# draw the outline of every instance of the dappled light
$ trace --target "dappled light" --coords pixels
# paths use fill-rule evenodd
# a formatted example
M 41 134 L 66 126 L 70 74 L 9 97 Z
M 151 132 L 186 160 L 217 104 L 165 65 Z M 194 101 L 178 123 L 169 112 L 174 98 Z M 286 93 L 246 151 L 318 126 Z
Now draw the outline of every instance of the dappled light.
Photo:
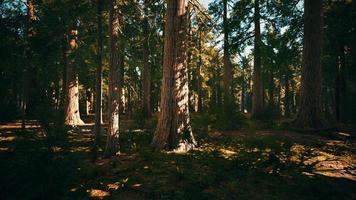
M 101 199 L 106 200 L 207 200 L 213 199 L 264 200 L 351 200 L 356 199 L 356 55 L 355 47 L 356 25 L 356 0 L 285 0 L 134 0 L 21 1 L 1 0 L 0 8 L 0 200 L 63 200 Z

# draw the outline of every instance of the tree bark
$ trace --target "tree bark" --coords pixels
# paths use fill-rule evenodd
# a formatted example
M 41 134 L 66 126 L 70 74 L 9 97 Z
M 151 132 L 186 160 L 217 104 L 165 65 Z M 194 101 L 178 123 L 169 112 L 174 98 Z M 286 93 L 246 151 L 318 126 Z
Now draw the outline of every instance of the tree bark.
M 149 5 L 147 0 L 145 0 L 144 10 L 145 10 L 144 26 L 144 30 L 145 36 L 144 35 L 143 54 L 143 65 L 142 82 L 143 92 L 142 96 L 143 96 L 142 102 L 142 106 L 145 118 L 150 117 L 151 113 L 151 100 L 150 102 L 151 96 L 151 68 L 149 60 L 149 28 L 148 13 L 147 8 Z
M 187 46 L 186 41 L 188 14 L 188 0 L 172 0 L 167 2 L 167 7 L 165 27 L 163 72 L 160 107 L 161 111 L 159 115 L 159 120 L 151 145 L 157 149 L 180 150 L 184 150 L 184 151 L 192 149 L 196 144 L 191 128 L 189 114 L 188 97 L 189 99 L 188 75 L 186 57 Z
M 224 40 L 224 48 L 223 46 L 224 54 L 223 58 L 224 68 L 224 93 L 224 97 L 225 105 L 229 105 L 231 102 L 232 101 L 231 96 L 231 91 L 232 74 L 230 58 L 229 51 L 229 32 L 227 14 L 227 9 L 228 5 L 227 4 L 227 0 L 223 0 L 223 5 L 224 9 L 223 16 L 223 20 Z
M 67 125 L 72 126 L 79 125 L 83 125 L 84 123 L 81 119 L 80 115 L 79 106 L 79 90 L 78 75 L 75 62 L 75 52 L 78 46 L 77 43 L 77 33 L 78 31 L 74 29 L 73 28 L 70 32 L 69 37 L 69 48 L 66 53 L 69 58 L 67 61 L 66 72 L 66 77 L 67 81 L 66 86 L 66 102 L 65 111 L 64 124 Z
M 29 90 L 31 87 L 29 86 L 30 80 L 29 76 L 31 72 L 32 66 L 31 57 L 32 59 L 31 41 L 35 33 L 34 29 L 33 24 L 36 19 L 35 12 L 34 4 L 33 0 L 27 0 L 27 19 L 26 48 L 25 52 L 26 62 L 27 62 L 24 67 L 23 74 L 22 96 L 21 105 L 21 115 L 22 121 L 21 126 L 23 130 L 26 128 L 26 119 L 27 109 L 29 94 Z
M 290 105 L 291 103 L 290 98 L 291 100 L 290 87 L 289 72 L 286 73 L 284 77 L 285 77 L 285 89 L 284 106 L 284 113 L 285 117 L 290 117 L 291 113 L 291 105 Z
M 317 129 L 323 127 L 321 112 L 321 44 L 322 39 L 321 35 L 322 29 L 322 0 L 304 0 L 304 40 L 303 49 L 302 66 L 301 89 L 301 94 L 299 108 L 295 124 L 304 129 Z
M 198 107 L 198 112 L 202 112 L 203 106 L 202 88 L 202 77 L 201 73 L 202 67 L 202 48 L 201 39 L 202 41 L 201 33 L 202 35 L 200 28 L 198 30 L 198 52 L 199 50 L 198 61 L 197 83 L 197 87 L 198 93 L 197 91 L 198 99 L 197 97 L 198 103 L 197 101 Z
M 261 66 L 261 58 L 260 49 L 261 45 L 260 30 L 260 15 L 259 0 L 255 0 L 255 12 L 254 16 L 255 32 L 254 53 L 254 62 L 253 83 L 252 104 L 252 118 L 257 119 L 261 118 L 262 111 L 263 107 L 263 89 L 262 85 Z
M 106 140 L 105 155 L 110 156 L 118 154 L 120 150 L 119 137 L 119 106 L 120 102 L 119 89 L 119 83 L 120 63 L 119 59 L 122 56 L 119 56 L 120 46 L 120 32 L 121 18 L 119 12 L 119 5 L 118 0 L 111 0 L 110 10 L 109 15 L 109 31 L 110 49 L 109 72 L 109 100 L 108 107 L 109 105 L 108 127 L 107 142 Z
M 103 43 L 102 22 L 103 17 L 102 12 L 103 0 L 97 0 L 97 27 L 98 31 L 97 40 L 98 44 L 97 45 L 97 61 L 96 78 L 95 93 L 96 91 L 95 108 L 95 143 L 96 145 L 100 145 L 101 126 L 102 118 L 102 61 Z

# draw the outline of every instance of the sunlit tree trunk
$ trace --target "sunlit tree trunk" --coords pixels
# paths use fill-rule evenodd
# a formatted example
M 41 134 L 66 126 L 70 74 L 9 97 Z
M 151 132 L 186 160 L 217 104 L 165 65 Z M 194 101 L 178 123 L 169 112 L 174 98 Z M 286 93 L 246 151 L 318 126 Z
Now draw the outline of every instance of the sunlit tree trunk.
M 64 124 L 72 126 L 85 124 L 84 123 L 81 119 L 79 108 L 79 86 L 77 68 L 75 62 L 75 52 L 78 46 L 77 43 L 77 35 L 78 31 L 74 29 L 73 28 L 70 32 L 69 37 L 69 44 L 67 53 L 68 59 L 66 70 L 66 76 L 67 80 L 66 87 L 66 102 L 65 111 Z
M 252 105 L 252 113 L 251 113 L 253 118 L 257 119 L 261 117 L 261 115 L 263 107 L 263 89 L 262 85 L 261 66 L 261 57 L 260 48 L 261 44 L 260 31 L 260 15 L 259 0 L 255 0 L 255 12 L 254 16 L 255 30 L 254 54 L 254 63 L 253 80 L 253 84 Z
M 304 39 L 302 63 L 301 92 L 299 108 L 296 120 L 296 123 L 299 127 L 307 129 L 311 128 L 315 129 L 323 127 L 321 112 L 321 43 L 322 39 L 321 35 L 322 29 L 322 0 L 304 0 Z
M 119 139 L 119 105 L 120 99 L 119 92 L 119 83 L 120 63 L 119 58 L 120 38 L 120 28 L 121 22 L 118 9 L 119 5 L 118 0 L 111 0 L 110 6 L 109 21 L 109 31 L 110 49 L 109 72 L 109 100 L 108 104 L 109 108 L 108 123 L 108 129 L 105 153 L 106 156 L 109 156 L 118 154 L 120 150 Z
M 26 58 L 26 62 L 24 66 L 23 75 L 22 97 L 21 104 L 21 108 L 22 126 L 21 124 L 22 129 L 26 129 L 26 119 L 27 109 L 29 94 L 29 90 L 31 87 L 29 86 L 30 80 L 30 72 L 32 68 L 31 64 L 32 64 L 31 60 L 32 56 L 31 41 L 35 33 L 33 25 L 33 22 L 36 20 L 34 3 L 33 0 L 27 0 L 27 24 L 26 43 L 26 50 L 25 54 Z
M 103 43 L 102 22 L 103 17 L 102 14 L 102 8 L 103 0 L 97 0 L 97 27 L 98 31 L 97 40 L 98 44 L 97 45 L 97 62 L 96 77 L 95 94 L 96 92 L 95 107 L 95 129 L 94 127 L 95 133 L 95 144 L 98 145 L 100 144 L 101 127 L 102 117 L 102 61 Z
M 191 150 L 196 144 L 191 128 L 189 114 L 189 109 L 188 100 L 189 96 L 188 77 L 186 57 L 187 46 L 186 41 L 188 14 L 188 0 L 171 0 L 167 2 L 167 8 L 165 25 L 163 74 L 161 90 L 160 113 L 157 127 L 151 144 L 155 149 L 186 150 Z

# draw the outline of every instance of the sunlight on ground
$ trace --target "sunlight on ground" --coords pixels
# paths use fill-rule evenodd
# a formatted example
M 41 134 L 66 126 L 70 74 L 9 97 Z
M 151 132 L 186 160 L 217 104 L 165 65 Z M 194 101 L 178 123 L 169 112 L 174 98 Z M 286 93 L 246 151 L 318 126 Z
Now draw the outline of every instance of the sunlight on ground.
M 18 137 L 14 136 L 4 136 L 0 137 L 0 142 L 6 141 L 9 142 L 13 141 Z
M 99 189 L 90 189 L 86 191 L 88 192 L 86 193 L 88 193 L 90 197 L 94 198 L 103 199 L 106 197 L 110 196 L 110 193 Z

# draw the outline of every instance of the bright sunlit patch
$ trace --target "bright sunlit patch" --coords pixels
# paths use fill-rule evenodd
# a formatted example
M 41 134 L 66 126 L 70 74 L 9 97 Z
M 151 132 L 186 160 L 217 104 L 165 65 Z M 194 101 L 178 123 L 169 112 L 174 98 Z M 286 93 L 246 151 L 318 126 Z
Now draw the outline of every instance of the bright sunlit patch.
M 16 140 L 17 137 L 15 136 L 2 136 L 4 137 L 0 137 L 0 142 L 6 141 L 10 142 Z
M 134 184 L 130 187 L 134 188 L 137 188 L 142 186 L 142 184 L 138 183 Z
M 89 196 L 93 198 L 96 198 L 103 199 L 108 196 L 110 196 L 109 192 L 104 191 L 99 189 L 91 189 L 86 191 L 88 192 L 86 193 L 89 193 Z
M 351 134 L 340 132 L 336 133 L 343 136 L 350 137 L 351 135 Z
M 114 183 L 108 183 L 107 186 L 108 190 L 116 190 L 120 188 L 121 184 L 122 183 L 116 182 Z
M 222 148 L 221 147 L 220 151 L 223 157 L 226 158 L 230 158 L 236 155 L 238 153 L 236 152 L 228 149 Z

